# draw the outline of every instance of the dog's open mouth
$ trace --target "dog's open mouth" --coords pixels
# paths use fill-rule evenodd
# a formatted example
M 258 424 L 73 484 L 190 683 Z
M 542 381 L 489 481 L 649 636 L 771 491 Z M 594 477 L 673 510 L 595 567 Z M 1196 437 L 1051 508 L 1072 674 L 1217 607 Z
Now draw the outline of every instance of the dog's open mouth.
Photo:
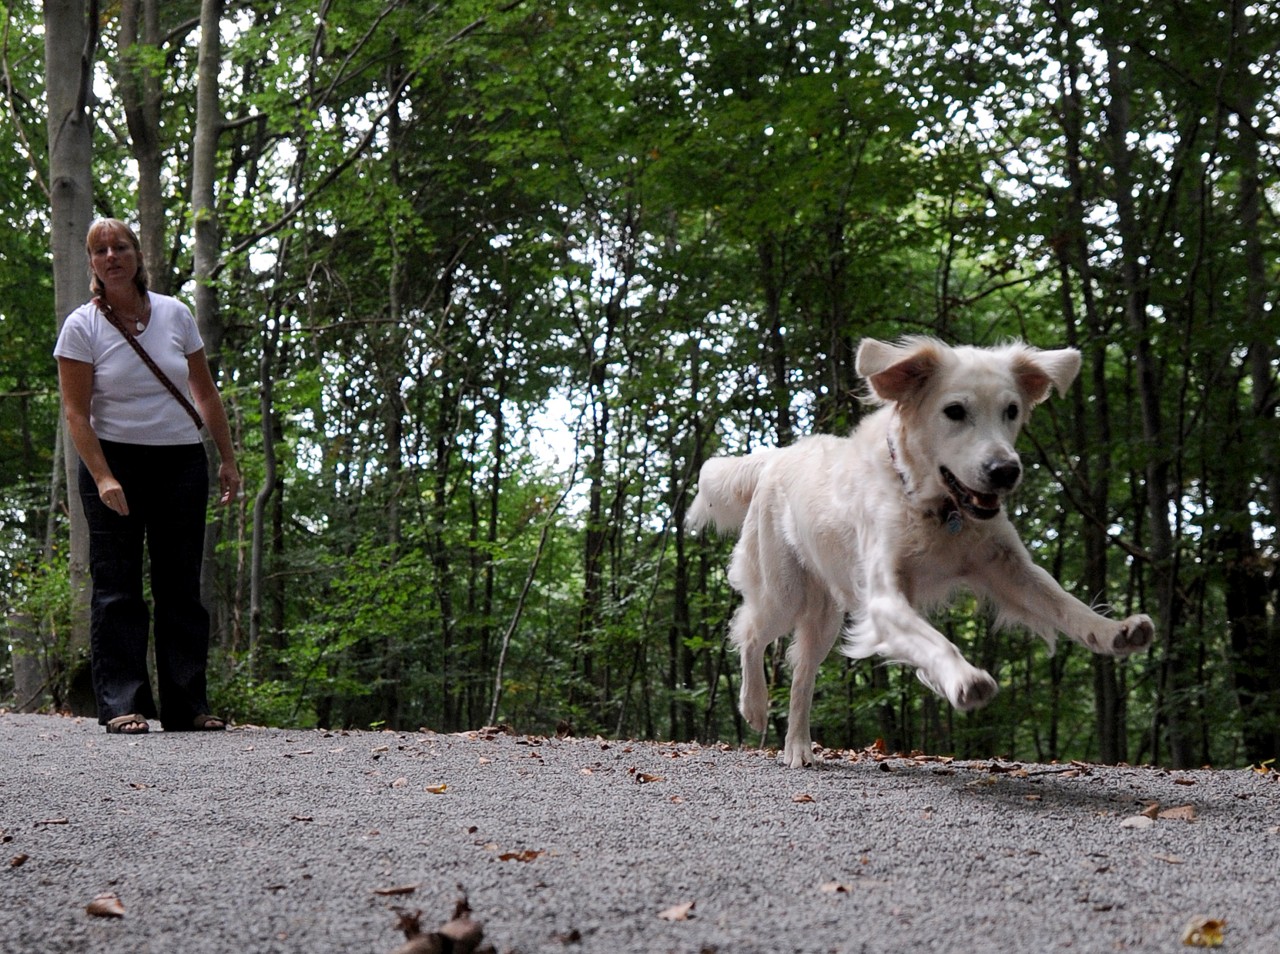
M 1001 499 L 998 494 L 977 492 L 964 485 L 947 467 L 941 466 L 940 471 L 944 481 L 956 505 L 965 512 L 980 520 L 992 519 L 1000 513 Z

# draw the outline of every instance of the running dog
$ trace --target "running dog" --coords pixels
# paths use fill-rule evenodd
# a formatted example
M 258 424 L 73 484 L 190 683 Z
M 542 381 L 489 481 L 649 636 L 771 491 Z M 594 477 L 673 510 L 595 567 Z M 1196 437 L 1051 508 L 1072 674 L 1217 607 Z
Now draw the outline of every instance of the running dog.
M 914 667 L 922 682 L 962 712 L 986 705 L 998 691 L 992 675 L 972 665 L 923 615 L 947 602 L 957 588 L 966 588 L 994 606 L 998 625 L 1022 625 L 1053 646 L 1058 631 L 1099 654 L 1122 656 L 1150 646 L 1155 632 L 1149 616 L 1139 614 L 1120 621 L 1106 618 L 1064 591 L 1051 575 L 1034 564 L 1004 512 L 1005 499 L 1018 485 L 1024 471 L 1013 444 L 1031 409 L 1073 383 L 1082 362 L 1076 349 L 1040 350 L 1018 343 L 992 348 L 952 347 L 932 338 L 907 338 L 895 345 L 867 338 L 859 346 L 855 365 L 879 406 L 847 437 L 811 436 L 784 448 L 766 448 L 742 457 L 713 458 L 704 463 L 686 525 L 695 532 L 710 524 L 723 533 L 740 533 L 729 566 L 728 581 L 744 598 L 731 623 L 730 638 L 742 657 L 741 712 L 753 729 L 763 732 L 769 707 L 763 655 L 768 644 L 791 632 L 792 685 L 783 760 L 793 768 L 813 764 L 810 713 L 817 670 L 844 629 L 843 653 L 854 658 L 878 656 Z

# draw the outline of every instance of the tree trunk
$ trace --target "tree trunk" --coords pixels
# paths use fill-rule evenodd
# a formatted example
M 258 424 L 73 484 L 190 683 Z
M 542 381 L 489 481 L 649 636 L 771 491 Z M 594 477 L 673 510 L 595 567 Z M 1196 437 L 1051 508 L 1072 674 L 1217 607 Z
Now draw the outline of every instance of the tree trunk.
M 152 70 L 145 48 L 157 48 L 160 42 L 157 0 L 125 0 L 121 3 L 116 76 L 129 134 L 131 153 L 138 167 L 137 213 L 138 233 L 152 288 L 159 293 L 169 294 L 173 283 L 166 262 L 165 212 L 161 179 L 163 161 L 160 118 L 161 91 L 159 79 Z
M 87 298 L 87 278 L 84 245 L 92 215 L 93 187 L 91 174 L 92 124 L 88 109 L 92 79 L 92 63 L 97 44 L 98 4 L 93 0 L 87 6 L 77 0 L 48 0 L 44 5 L 46 90 L 48 109 L 48 152 L 51 188 L 51 225 L 56 319 L 60 328 L 65 317 Z M 69 710 L 78 715 L 93 715 L 96 708 L 88 671 L 89 611 L 88 533 L 77 491 L 78 454 L 64 430 L 63 445 L 71 532 L 69 557 L 72 610 Z
M 1257 764 L 1280 757 L 1280 621 L 1266 609 L 1271 585 L 1254 544 L 1251 521 L 1246 522 L 1250 494 L 1246 486 L 1240 502 L 1240 559 L 1227 562 L 1228 600 L 1234 598 L 1237 605 L 1228 607 L 1231 629 L 1235 682 L 1242 713 L 1243 739 L 1246 759 Z M 1261 140 L 1257 132 L 1260 119 L 1256 105 L 1256 83 L 1250 80 L 1248 94 L 1238 106 L 1240 138 L 1240 225 L 1243 235 L 1245 270 L 1245 314 L 1242 326 L 1254 330 L 1248 353 L 1252 424 L 1249 443 L 1260 449 L 1262 469 L 1269 490 L 1272 527 L 1280 523 L 1280 455 L 1277 451 L 1277 385 L 1272 368 L 1275 356 L 1274 337 L 1268 337 L 1267 305 L 1268 287 L 1266 254 L 1262 235 L 1263 195 Z M 1223 461 L 1241 469 L 1239 458 L 1227 457 Z
M 1061 3 L 1054 3 L 1054 15 L 1061 35 L 1060 54 L 1063 66 L 1060 90 L 1062 97 L 1061 119 L 1065 142 L 1064 171 L 1069 183 L 1066 214 L 1054 246 L 1058 259 L 1067 343 L 1085 351 L 1092 401 L 1087 403 L 1084 382 L 1072 390 L 1072 438 L 1077 464 L 1078 483 L 1089 507 L 1081 531 L 1085 560 L 1081 582 L 1086 600 L 1106 599 L 1107 591 L 1107 526 L 1112 462 L 1110 416 L 1106 370 L 1106 322 L 1097 305 L 1089 248 L 1082 143 L 1084 121 L 1078 91 L 1078 44 L 1071 18 Z M 1096 732 L 1099 762 L 1111 764 L 1128 760 L 1124 702 L 1113 657 L 1092 655 Z M 1084 338 L 1098 344 L 1087 348 L 1081 336 L 1071 281 L 1072 264 L 1079 276 L 1079 298 L 1083 306 Z
M 1112 163 L 1117 224 L 1120 241 L 1120 276 L 1124 316 L 1132 336 L 1143 440 L 1146 446 L 1145 485 L 1152 562 L 1157 594 L 1155 621 L 1163 650 L 1160 674 L 1160 710 L 1157 717 L 1164 727 L 1172 767 L 1189 767 L 1195 762 L 1187 729 L 1187 703 L 1188 673 L 1193 661 L 1191 650 L 1181 643 L 1170 514 L 1174 500 L 1170 491 L 1169 447 L 1163 419 L 1159 378 L 1147 308 L 1147 295 L 1143 284 L 1141 235 L 1134 200 L 1133 154 L 1128 141 L 1130 130 L 1131 92 L 1128 59 L 1131 53 L 1123 47 L 1116 28 L 1108 28 L 1101 34 L 1109 65 L 1106 135 Z

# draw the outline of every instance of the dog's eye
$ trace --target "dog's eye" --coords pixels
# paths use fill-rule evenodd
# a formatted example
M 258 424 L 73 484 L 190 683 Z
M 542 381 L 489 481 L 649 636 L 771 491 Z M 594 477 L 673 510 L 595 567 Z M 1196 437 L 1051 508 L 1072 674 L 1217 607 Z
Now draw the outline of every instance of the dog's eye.
M 967 414 L 966 409 L 963 404 L 957 403 L 953 403 L 946 406 L 943 410 L 944 415 L 950 420 L 956 422 L 965 421 Z
M 1008 405 L 1005 414 L 1007 420 L 1012 421 L 1016 420 L 1019 415 L 1019 407 L 1015 402 Z

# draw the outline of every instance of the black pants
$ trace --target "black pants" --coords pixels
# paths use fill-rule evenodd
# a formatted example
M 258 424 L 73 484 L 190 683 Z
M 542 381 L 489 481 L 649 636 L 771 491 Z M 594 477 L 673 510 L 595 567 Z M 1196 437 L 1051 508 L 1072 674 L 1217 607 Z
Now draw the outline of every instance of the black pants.
M 146 664 L 151 613 L 143 596 L 144 545 L 150 556 L 151 593 L 154 604 L 155 656 L 162 724 L 169 730 L 190 729 L 196 715 L 209 713 L 206 678 L 210 618 L 199 597 L 208 492 L 207 459 L 202 445 L 146 446 L 102 441 L 103 450 L 112 472 L 123 487 L 130 513 L 122 517 L 101 502 L 95 482 L 82 462 L 79 471 L 80 492 L 90 533 L 91 607 L 91 668 L 100 724 L 122 714 L 138 713 L 147 718 L 158 717 Z

